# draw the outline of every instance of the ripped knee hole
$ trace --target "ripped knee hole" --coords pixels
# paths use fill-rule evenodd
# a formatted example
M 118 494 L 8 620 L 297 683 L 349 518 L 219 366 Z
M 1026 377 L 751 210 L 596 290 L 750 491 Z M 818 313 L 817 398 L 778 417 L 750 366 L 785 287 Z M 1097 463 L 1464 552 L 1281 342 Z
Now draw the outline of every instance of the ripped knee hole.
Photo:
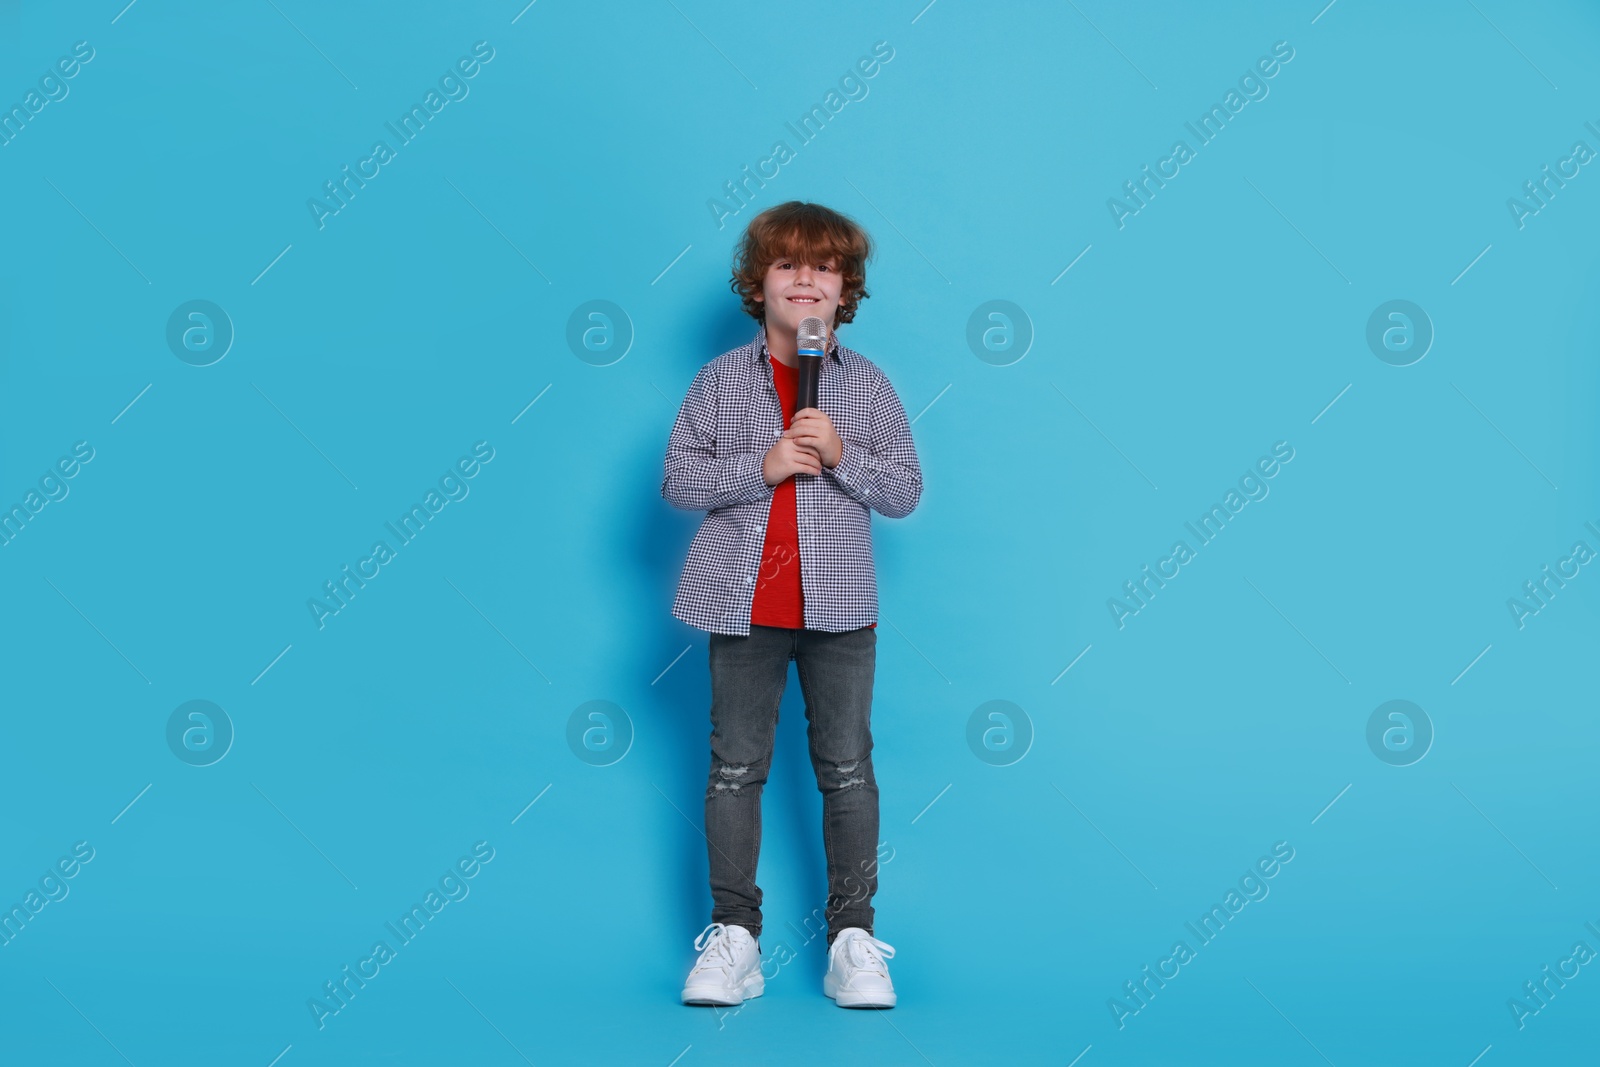
M 718 780 L 715 784 L 715 791 L 720 792 L 738 792 L 742 787 L 742 780 L 750 771 L 749 765 L 736 765 L 722 764 L 718 770 Z
M 866 785 L 866 778 L 862 775 L 855 773 L 864 761 L 858 760 L 835 764 L 835 768 L 839 776 L 839 788 L 862 786 Z

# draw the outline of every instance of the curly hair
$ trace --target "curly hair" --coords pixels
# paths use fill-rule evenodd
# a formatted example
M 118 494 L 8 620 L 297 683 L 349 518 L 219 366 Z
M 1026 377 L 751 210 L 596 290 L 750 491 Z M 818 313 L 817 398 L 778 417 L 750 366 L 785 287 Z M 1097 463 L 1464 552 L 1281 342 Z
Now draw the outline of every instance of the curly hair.
M 831 257 L 836 260 L 842 279 L 840 299 L 832 328 L 852 321 L 860 301 L 871 296 L 865 287 L 865 268 L 874 251 L 868 232 L 850 218 L 821 205 L 799 201 L 789 201 L 766 210 L 752 219 L 734 252 L 730 287 L 741 299 L 744 312 L 759 320 L 764 319 L 764 302 L 755 298 L 763 292 L 766 273 L 773 263 L 792 256 L 812 265 Z

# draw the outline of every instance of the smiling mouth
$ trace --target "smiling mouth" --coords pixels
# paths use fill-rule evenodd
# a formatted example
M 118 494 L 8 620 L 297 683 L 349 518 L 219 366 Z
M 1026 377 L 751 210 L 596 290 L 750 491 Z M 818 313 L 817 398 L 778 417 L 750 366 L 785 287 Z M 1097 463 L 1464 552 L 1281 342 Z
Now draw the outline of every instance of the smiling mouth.
M 809 297 L 789 297 L 789 301 L 806 305 L 813 305 L 819 302 L 819 298 Z

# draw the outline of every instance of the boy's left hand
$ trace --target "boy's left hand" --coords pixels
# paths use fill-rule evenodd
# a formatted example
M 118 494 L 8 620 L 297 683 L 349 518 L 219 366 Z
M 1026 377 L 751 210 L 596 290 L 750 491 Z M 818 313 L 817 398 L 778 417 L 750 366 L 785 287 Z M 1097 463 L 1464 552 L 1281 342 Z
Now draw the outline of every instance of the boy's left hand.
M 801 446 L 809 449 L 815 453 L 824 467 L 830 469 L 836 466 L 842 455 L 842 442 L 828 416 L 818 408 L 804 408 L 795 412 L 791 419 L 790 427 L 783 436 L 792 438 Z

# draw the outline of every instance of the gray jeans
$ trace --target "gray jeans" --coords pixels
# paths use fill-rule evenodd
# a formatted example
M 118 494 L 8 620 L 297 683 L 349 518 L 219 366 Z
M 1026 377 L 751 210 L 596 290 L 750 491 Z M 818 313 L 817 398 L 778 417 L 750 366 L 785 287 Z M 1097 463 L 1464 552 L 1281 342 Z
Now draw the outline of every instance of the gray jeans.
M 870 717 L 875 669 L 876 629 L 867 627 L 839 633 L 752 625 L 748 637 L 711 633 L 709 639 L 712 704 L 711 759 L 705 801 L 705 819 L 714 922 L 743 926 L 760 938 L 762 892 L 755 882 L 761 839 L 761 798 L 772 756 L 779 707 L 791 658 L 796 661 L 808 723 L 809 754 L 823 803 L 823 838 L 827 864 L 828 898 L 825 912 L 830 946 L 839 930 L 857 926 L 872 934 L 874 913 L 870 900 L 877 890 L 878 790 L 871 759 Z

